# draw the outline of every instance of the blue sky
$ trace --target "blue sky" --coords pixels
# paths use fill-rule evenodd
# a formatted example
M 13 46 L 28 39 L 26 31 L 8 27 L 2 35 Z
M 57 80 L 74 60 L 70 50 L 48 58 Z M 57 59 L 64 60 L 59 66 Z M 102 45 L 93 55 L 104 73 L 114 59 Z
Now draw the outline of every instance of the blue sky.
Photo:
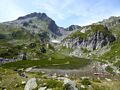
M 72 24 L 76 24 L 81 26 L 82 25 L 87 25 L 110 17 L 111 16 L 120 16 L 120 0 L 0 0 L 0 22 L 8 21 L 17 19 L 19 16 L 23 16 L 30 13 L 35 12 L 43 12 L 45 13 L 54 20 L 56 21 L 57 25 L 61 26 L 66 27 Z

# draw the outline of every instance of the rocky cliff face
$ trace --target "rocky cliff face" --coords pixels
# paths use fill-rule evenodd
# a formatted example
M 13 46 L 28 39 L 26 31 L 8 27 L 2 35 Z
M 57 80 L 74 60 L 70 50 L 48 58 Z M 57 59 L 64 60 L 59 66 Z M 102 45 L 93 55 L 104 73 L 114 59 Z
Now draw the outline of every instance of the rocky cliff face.
M 74 49 L 73 50 L 74 53 L 78 52 L 76 53 L 79 55 L 80 55 L 82 51 L 82 53 L 87 53 L 91 52 L 95 50 L 98 50 L 102 48 L 107 45 L 108 45 L 114 41 L 115 41 L 115 37 L 114 36 L 107 28 L 108 27 L 104 27 L 103 25 L 92 25 L 85 27 L 82 29 L 74 33 L 73 33 L 63 40 L 62 45 L 67 47 L 68 48 Z M 85 31 L 83 34 L 82 30 L 86 30 Z

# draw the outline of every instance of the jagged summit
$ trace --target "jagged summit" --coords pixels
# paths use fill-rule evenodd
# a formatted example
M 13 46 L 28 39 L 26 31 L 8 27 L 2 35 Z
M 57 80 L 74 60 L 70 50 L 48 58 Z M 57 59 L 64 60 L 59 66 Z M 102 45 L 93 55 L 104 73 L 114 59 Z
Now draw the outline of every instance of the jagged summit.
M 35 13 L 31 13 L 29 14 L 18 18 L 17 20 L 21 20 L 29 18 L 34 18 L 35 17 L 43 19 L 43 18 L 47 18 L 51 19 L 45 14 L 47 13 L 41 13 L 33 12 Z

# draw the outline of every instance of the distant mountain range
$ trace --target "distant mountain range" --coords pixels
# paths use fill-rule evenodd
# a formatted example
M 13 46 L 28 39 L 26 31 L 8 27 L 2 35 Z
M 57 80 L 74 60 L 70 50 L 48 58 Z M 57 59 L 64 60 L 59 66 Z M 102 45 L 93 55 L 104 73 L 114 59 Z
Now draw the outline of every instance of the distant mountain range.
M 76 25 L 71 25 L 70 27 L 66 28 L 61 27 L 57 26 L 54 20 L 53 20 L 44 13 L 39 13 L 33 12 L 35 13 L 32 13 L 22 17 L 20 17 L 16 20 L 8 22 L 5 22 L 0 25 L 3 25 L 5 29 L 6 27 L 7 29 L 12 28 L 20 29 L 25 30 L 28 32 L 30 32 L 31 34 L 35 33 L 34 34 L 44 33 L 43 32 L 47 34 L 50 38 L 55 38 L 60 37 L 66 35 L 70 32 L 76 29 L 80 28 L 80 26 Z

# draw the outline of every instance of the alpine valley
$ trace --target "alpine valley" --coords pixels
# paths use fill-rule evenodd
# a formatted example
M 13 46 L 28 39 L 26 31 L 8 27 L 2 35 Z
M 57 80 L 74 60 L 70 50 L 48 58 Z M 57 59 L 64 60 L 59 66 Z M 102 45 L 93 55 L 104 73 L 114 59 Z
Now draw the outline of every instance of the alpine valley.
M 19 17 L 17 20 L 0 23 L 0 90 L 120 90 L 120 17 L 113 16 L 108 19 L 95 23 L 86 26 L 72 25 L 66 28 L 58 26 L 53 20 L 44 13 L 38 13 L 34 12 L 25 16 Z

